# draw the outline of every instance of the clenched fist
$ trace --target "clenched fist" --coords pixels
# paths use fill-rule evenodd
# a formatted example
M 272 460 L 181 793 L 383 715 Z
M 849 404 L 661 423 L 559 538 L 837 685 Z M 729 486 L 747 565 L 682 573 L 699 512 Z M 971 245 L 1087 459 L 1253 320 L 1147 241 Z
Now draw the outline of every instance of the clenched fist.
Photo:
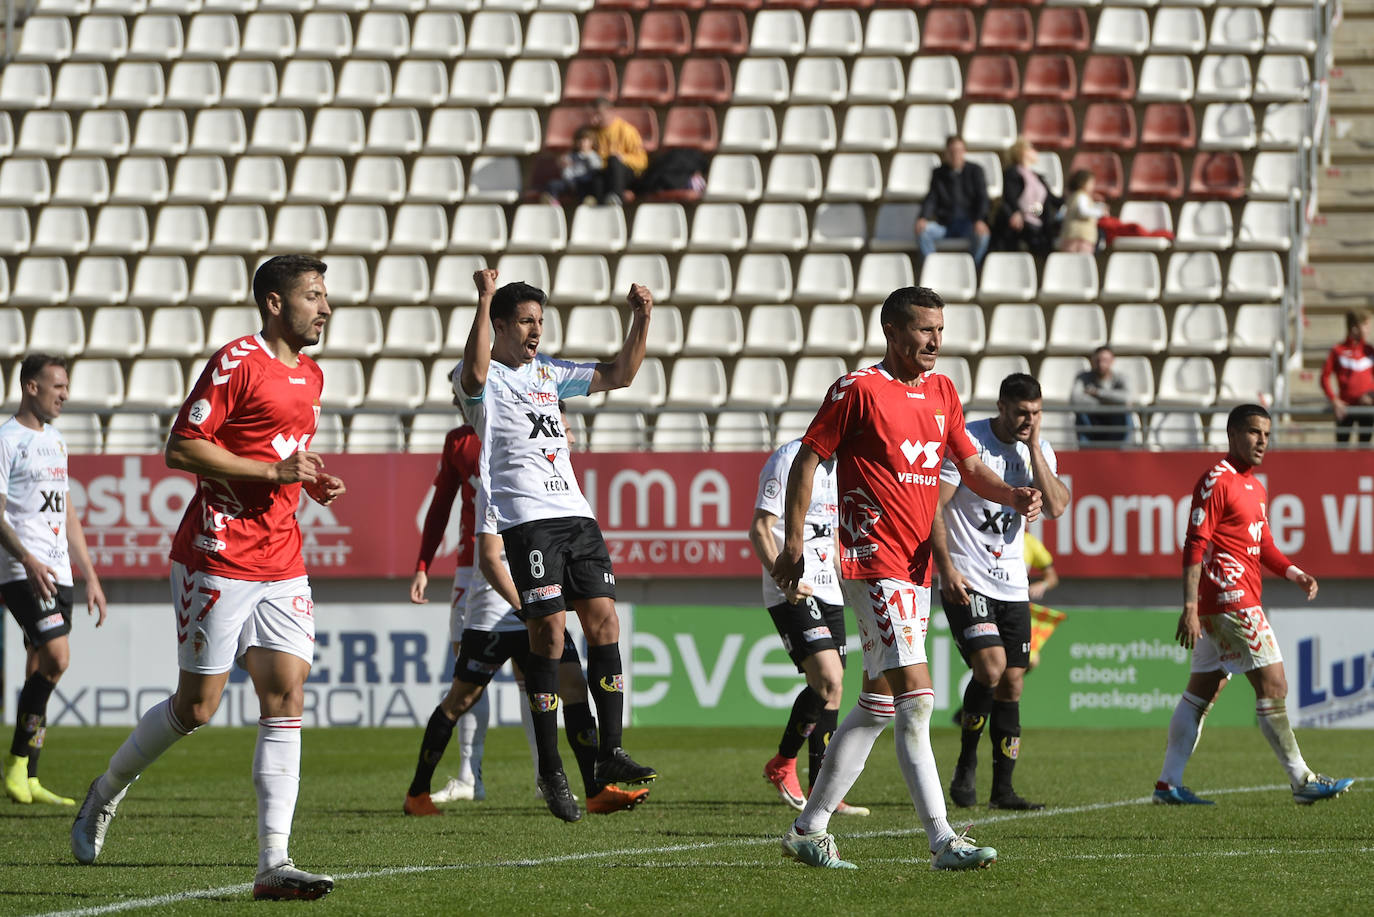
M 631 307 L 633 313 L 649 317 L 653 304 L 652 293 L 644 284 L 633 283 L 626 300 Z

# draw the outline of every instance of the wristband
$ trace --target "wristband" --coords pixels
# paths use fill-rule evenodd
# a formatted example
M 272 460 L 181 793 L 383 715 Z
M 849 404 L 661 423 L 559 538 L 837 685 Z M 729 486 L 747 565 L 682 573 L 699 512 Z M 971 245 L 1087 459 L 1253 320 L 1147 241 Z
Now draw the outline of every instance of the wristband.
M 422 559 L 417 561 L 415 572 L 427 572 L 427 562 Z
M 1307 574 L 1295 565 L 1290 564 L 1285 573 L 1285 578 L 1289 580 L 1289 581 L 1298 582 L 1299 578 Z

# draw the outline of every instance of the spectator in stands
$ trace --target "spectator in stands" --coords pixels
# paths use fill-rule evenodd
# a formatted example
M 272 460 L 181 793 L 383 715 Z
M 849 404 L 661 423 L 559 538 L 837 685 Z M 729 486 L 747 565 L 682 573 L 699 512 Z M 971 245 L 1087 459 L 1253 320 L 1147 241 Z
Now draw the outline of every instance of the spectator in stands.
M 579 200 L 584 196 L 594 192 L 598 174 L 603 170 L 604 162 L 596 150 L 597 131 L 591 127 L 582 127 L 574 134 L 572 150 L 559 157 L 560 175 L 545 186 L 543 199 L 550 204 L 557 204 L 560 197 L 569 196 Z
M 597 152 L 604 164 L 597 177 L 593 192 L 600 204 L 622 202 L 627 189 L 647 167 L 648 159 L 640 133 L 632 124 L 614 114 L 609 99 L 604 97 L 597 100 L 590 125 L 595 131 Z
M 915 225 L 915 231 L 922 256 L 927 257 L 935 252 L 937 242 L 948 237 L 963 238 L 969 240 L 975 264 L 980 266 L 989 247 L 990 233 L 988 223 L 989 201 L 985 176 L 979 164 L 967 162 L 965 144 L 957 135 L 951 135 L 946 141 L 944 162 L 933 171 L 928 192 Z
M 1018 137 L 1011 148 L 1003 179 L 1004 192 L 1002 202 L 993 221 L 992 248 L 1004 251 L 1019 251 L 1022 244 L 1034 255 L 1043 256 L 1052 251 L 1058 234 L 1059 214 L 1064 202 L 1051 191 L 1045 178 L 1034 169 L 1039 157 L 1034 145 L 1023 135 Z
M 1090 363 L 1091 368 L 1076 377 L 1070 396 L 1071 403 L 1092 409 L 1108 407 L 1123 407 L 1131 403 L 1131 392 L 1126 378 L 1111 371 L 1115 356 L 1108 346 L 1100 346 L 1093 352 Z M 1127 439 L 1132 428 L 1131 414 L 1124 412 L 1104 412 L 1096 410 L 1088 410 L 1075 414 L 1079 443 L 1090 443 L 1123 441 Z
M 1346 312 L 1347 337 L 1333 347 L 1327 357 L 1320 374 L 1320 381 L 1327 398 L 1331 401 L 1336 420 L 1338 443 L 1349 443 L 1353 427 L 1359 425 L 1358 439 L 1359 443 L 1369 443 L 1374 429 L 1374 347 L 1370 344 L 1372 315 L 1367 309 Z M 1353 413 L 1349 410 L 1351 406 L 1366 409 Z M 1330 378 L 1334 374 L 1337 384 L 1333 390 Z
M 1098 220 L 1108 213 L 1106 205 L 1094 199 L 1095 179 L 1091 170 L 1079 169 L 1070 176 L 1064 217 L 1059 236 L 1059 250 L 1064 252 L 1095 253 L 1099 240 Z

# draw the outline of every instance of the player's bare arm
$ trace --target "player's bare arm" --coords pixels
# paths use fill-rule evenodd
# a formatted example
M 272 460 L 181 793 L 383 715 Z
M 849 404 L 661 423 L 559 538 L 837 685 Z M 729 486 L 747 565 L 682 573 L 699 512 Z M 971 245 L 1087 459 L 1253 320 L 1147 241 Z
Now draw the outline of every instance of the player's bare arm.
M 800 583 L 805 569 L 804 551 L 805 533 L 805 518 L 810 502 L 814 481 L 815 472 L 821 458 L 803 441 L 794 459 L 786 487 L 784 527 L 785 539 L 772 568 L 772 576 L 778 587 L 786 593 L 794 591 Z
M 478 294 L 478 305 L 465 347 L 459 383 L 463 391 L 470 396 L 475 396 L 484 389 L 490 364 L 492 343 L 489 312 L 492 300 L 497 288 L 496 283 L 498 273 L 497 269 L 482 269 L 473 273 L 474 281 Z
M 520 596 L 502 556 L 504 543 L 500 535 L 488 533 L 479 533 L 477 538 L 478 569 L 493 588 L 512 608 L 519 609 L 521 605 Z
M 1202 567 L 1201 563 L 1187 564 L 1184 569 L 1183 581 L 1184 599 L 1183 608 L 1176 631 L 1176 638 L 1182 646 L 1191 650 L 1202 634 L 1198 609 L 1198 598 Z
M 325 463 L 317 453 L 300 451 L 275 464 L 241 457 L 218 445 L 207 440 L 182 437 L 174 433 L 170 436 L 164 454 L 167 467 L 205 477 L 226 480 L 250 480 L 276 484 L 307 483 L 316 481 Z
M 1059 584 L 1060 578 L 1053 564 L 1041 569 L 1042 578 L 1029 584 L 1028 591 L 1030 599 L 1037 602 L 1044 598 L 1045 594 Z
M 98 613 L 96 627 L 102 626 L 107 616 L 107 603 L 100 580 L 91 560 L 83 528 L 75 511 L 74 505 L 69 501 L 67 505 L 66 526 L 69 554 L 85 580 L 88 613 Z
M 989 501 L 1011 507 L 1025 518 L 1028 523 L 1033 521 L 1040 515 L 1042 503 L 1040 490 L 1033 487 L 1011 487 L 990 469 L 975 455 L 971 455 L 957 464 L 963 483 L 979 496 Z
M 1070 498 L 1070 490 L 1050 468 L 1040 444 L 1040 430 L 1043 414 L 1037 412 L 1032 421 L 1032 432 L 1027 444 L 1029 449 L 1034 486 L 1041 491 L 1043 503 L 1043 511 L 1047 518 L 1054 519 L 1059 517 L 1067 508 Z
M 632 285 L 627 298 L 632 314 L 631 325 L 622 348 L 612 362 L 598 363 L 589 386 L 589 393 L 612 390 L 627 387 L 632 383 L 642 364 L 646 352 L 649 317 L 653 306 L 651 291 L 645 286 L 637 283 Z
M 750 542 L 765 571 L 771 572 L 779 553 L 779 549 L 772 529 L 778 518 L 764 510 L 756 509 L 749 533 Z M 785 597 L 789 604 L 796 604 L 800 599 L 813 594 L 815 590 L 808 584 L 800 581 L 794 590 L 785 590 Z
M 966 605 L 970 602 L 966 578 L 954 566 L 948 548 L 947 533 L 943 518 L 944 508 L 957 491 L 958 486 L 941 480 L 937 512 L 933 516 L 931 538 L 932 550 L 940 576 L 940 593 L 945 602 L 962 605 Z
M 56 572 L 26 549 L 10 524 L 4 519 L 3 514 L 7 501 L 4 495 L 0 493 L 0 547 L 17 559 L 24 568 L 31 587 L 41 599 L 50 600 L 56 596 Z

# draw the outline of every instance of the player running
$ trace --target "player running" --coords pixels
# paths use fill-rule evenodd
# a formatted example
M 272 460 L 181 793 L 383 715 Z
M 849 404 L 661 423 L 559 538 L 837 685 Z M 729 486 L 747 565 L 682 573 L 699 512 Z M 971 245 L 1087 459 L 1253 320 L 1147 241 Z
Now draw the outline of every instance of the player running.
M 790 657 L 807 680 L 793 705 L 776 754 L 764 766 L 764 776 L 776 788 L 782 801 L 800 811 L 805 802 L 797 774 L 797 756 L 803 743 L 809 744 L 809 786 L 814 786 L 829 741 L 837 725 L 846 657 L 844 601 L 838 578 L 837 501 L 833 459 L 818 465 L 805 521 L 805 572 L 795 591 L 783 593 L 770 576 L 783 538 L 783 497 L 792 463 L 802 442 L 798 439 L 785 444 L 772 453 L 762 469 L 749 538 L 763 569 L 763 601 Z M 836 814 L 869 815 L 868 808 L 841 803 Z
M 624 682 L 615 602 L 615 580 L 604 538 L 572 471 L 567 440 L 557 412 L 560 398 L 622 388 L 631 384 L 644 358 L 652 296 L 645 286 L 633 284 L 627 299 L 634 316 L 625 342 L 613 362 L 579 364 L 550 358 L 538 352 L 546 297 L 543 291 L 519 281 L 496 289 L 497 271 L 487 268 L 473 274 L 480 298 L 462 360 L 452 375 L 460 406 L 483 442 L 479 460 L 482 497 L 495 515 L 495 530 L 503 537 L 522 618 L 528 630 L 530 654 L 525 670 L 527 693 L 535 724 L 540 788 L 552 813 L 568 821 L 580 817 L 557 749 L 558 663 L 563 651 L 566 608 L 570 602 L 581 620 L 588 645 L 587 680 L 601 727 L 593 779 L 602 784 L 639 784 L 657 778 L 655 769 L 637 763 L 622 749 Z
M 19 368 L 20 406 L 14 416 L 0 426 L 0 549 L 0 596 L 24 634 L 27 676 L 18 695 L 15 727 L 9 755 L 4 759 L 3 778 L 6 795 L 17 804 L 41 803 L 74 806 L 76 800 L 56 794 L 41 785 L 37 768 L 45 737 L 47 703 L 70 662 L 69 639 L 74 598 L 72 559 L 86 580 L 88 614 L 97 613 L 97 628 L 106 620 L 106 599 L 90 558 L 83 529 L 68 496 L 68 455 L 62 436 L 52 423 L 60 415 L 68 393 L 68 372 L 63 358 L 35 352 L 24 358 Z
M 1234 673 L 1243 673 L 1255 689 L 1258 726 L 1287 773 L 1295 803 L 1306 805 L 1342 794 L 1354 783 L 1353 777 L 1336 779 L 1312 772 L 1302 756 L 1286 712 L 1287 683 L 1279 646 L 1262 608 L 1262 566 L 1302 587 L 1309 601 L 1319 592 L 1316 578 L 1298 568 L 1276 547 L 1267 522 L 1267 494 L 1254 472 L 1268 451 L 1272 420 L 1266 409 L 1254 403 L 1234 407 L 1227 418 L 1228 454 L 1201 477 L 1195 487 L 1183 550 L 1184 605 L 1175 634 L 1181 645 L 1192 649 L 1191 675 L 1171 718 L 1163 767 L 1152 798 L 1156 804 L 1214 804 L 1198 797 L 1182 784 L 1184 770 L 1198 742 L 1205 717 Z
M 1010 508 L 979 496 L 962 481 L 958 467 L 947 455 L 941 468 L 940 511 L 934 519 L 931 540 L 940 573 L 943 607 L 954 641 L 972 674 L 963 697 L 961 749 L 950 787 L 950 800 L 963 808 L 977 802 L 975 783 L 978 749 L 984 728 L 990 725 L 994 765 L 990 809 L 1038 810 L 1044 806 L 1024 799 L 1013 790 L 1012 775 L 1020 751 L 1019 701 L 1030 654 L 1032 629 L 1027 570 L 1023 556 L 1022 517 Z M 1054 519 L 1066 509 L 1070 491 L 1058 477 L 1055 450 L 1040 435 L 1043 402 L 1040 384 L 1028 374 L 1014 373 L 1001 382 L 996 417 L 968 424 L 966 431 L 981 461 L 1010 485 L 1032 487 L 1043 493 L 1044 513 Z
M 265 261 L 254 275 L 253 290 L 263 322 L 262 331 L 230 341 L 211 358 L 174 421 L 164 457 L 169 467 L 195 474 L 198 486 L 173 541 L 171 579 L 180 671 L 175 694 L 148 710 L 91 786 L 70 833 L 73 854 L 79 863 L 92 864 L 100 854 L 111 819 L 132 782 L 178 741 L 211 721 L 235 662 L 247 670 L 258 696 L 260 716 L 252 770 L 258 803 L 258 870 L 251 894 L 258 899 L 318 899 L 333 889 L 333 879 L 296 868 L 287 849 L 299 786 L 303 689 L 314 654 L 313 599 L 301 552 L 302 537 L 295 517 L 302 489 L 320 504 L 329 505 L 346 491 L 342 480 L 324 471 L 321 456 L 306 450 L 319 422 L 322 372 L 301 350 L 318 342 L 329 314 L 323 262 L 304 255 L 283 255 Z
M 801 443 L 788 481 L 785 522 L 786 539 L 773 570 L 780 589 L 795 590 L 805 572 L 805 519 L 818 463 L 835 456 L 845 597 L 855 612 L 863 643 L 865 677 L 858 703 L 835 732 L 811 797 L 782 842 L 783 853 L 815 867 L 854 868 L 837 856 L 833 837 L 825 831 L 831 814 L 858 777 L 879 734 L 895 717 L 897 761 L 929 842 L 933 869 L 967 869 L 989 865 L 998 855 L 992 847 L 979 847 L 951 829 L 928 730 L 935 697 L 924 651 L 930 600 L 931 547 L 930 534 L 939 492 L 939 466 L 946 452 L 952 454 L 967 484 L 985 498 L 1033 518 L 1039 513 L 1040 495 L 1034 488 L 1008 486 L 982 463 L 965 431 L 963 410 L 951 379 L 934 371 L 943 333 L 943 299 L 927 287 L 909 287 L 892 292 L 884 302 L 880 318 L 888 346 L 882 363 L 847 374 L 833 384 Z

